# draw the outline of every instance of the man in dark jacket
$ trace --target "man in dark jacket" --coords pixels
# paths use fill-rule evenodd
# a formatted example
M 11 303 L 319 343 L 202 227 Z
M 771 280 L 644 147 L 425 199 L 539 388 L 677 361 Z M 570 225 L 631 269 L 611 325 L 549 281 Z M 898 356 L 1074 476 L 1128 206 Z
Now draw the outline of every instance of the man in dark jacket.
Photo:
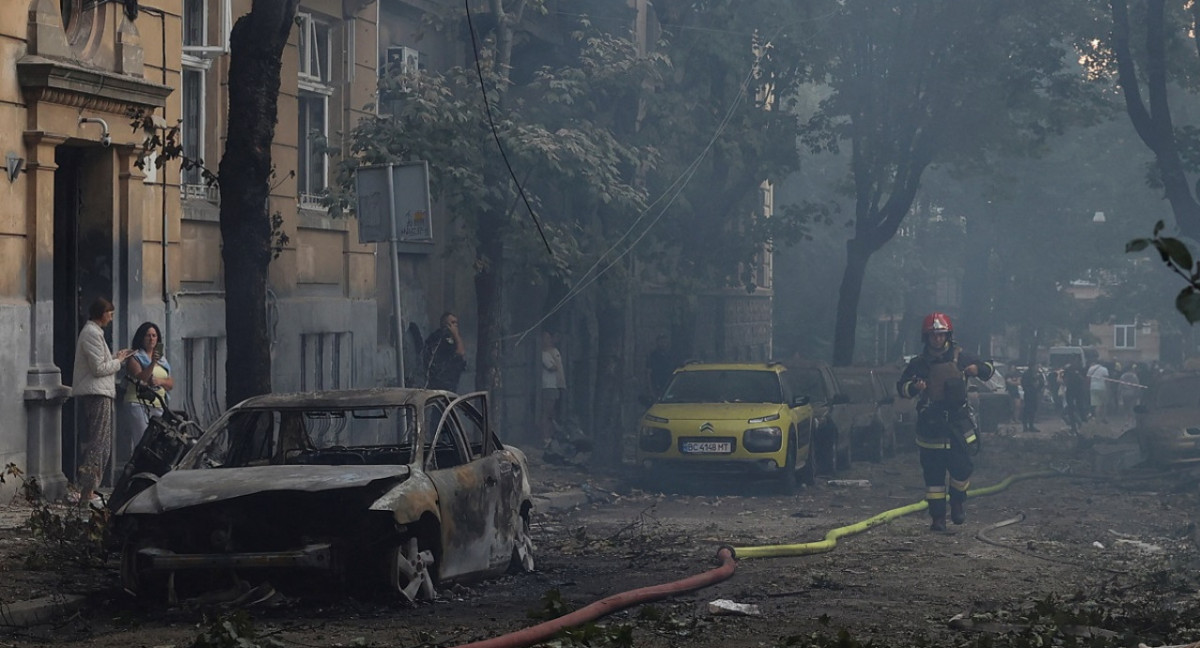
M 465 345 L 459 332 L 457 315 L 447 311 L 440 317 L 439 328 L 426 338 L 422 351 L 422 362 L 425 372 L 425 388 L 457 392 L 459 379 L 466 366 Z
M 1037 414 L 1046 382 L 1038 364 L 1033 362 L 1026 370 L 1021 378 L 1021 387 L 1024 393 L 1024 407 L 1022 415 L 1024 430 L 1034 432 L 1038 431 L 1035 425 Z
M 952 340 L 952 323 L 947 315 L 935 312 L 926 317 L 922 326 L 924 351 L 911 360 L 897 383 L 897 393 L 904 398 L 918 398 L 917 441 L 926 488 L 926 500 L 931 518 L 931 531 L 945 531 L 946 503 L 949 498 L 951 519 L 955 525 L 965 522 L 965 501 L 973 468 L 970 447 L 976 440 L 975 424 L 967 400 L 966 379 L 971 376 L 986 381 L 994 374 L 993 366 L 966 352 Z

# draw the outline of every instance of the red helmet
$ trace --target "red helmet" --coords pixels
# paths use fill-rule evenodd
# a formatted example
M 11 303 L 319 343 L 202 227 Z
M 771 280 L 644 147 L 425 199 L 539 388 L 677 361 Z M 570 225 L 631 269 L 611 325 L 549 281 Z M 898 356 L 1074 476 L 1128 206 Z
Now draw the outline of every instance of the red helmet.
M 931 333 L 945 333 L 948 335 L 952 334 L 953 328 L 951 321 L 948 316 L 943 313 L 938 312 L 934 312 L 924 318 L 922 326 L 922 335 L 925 336 Z

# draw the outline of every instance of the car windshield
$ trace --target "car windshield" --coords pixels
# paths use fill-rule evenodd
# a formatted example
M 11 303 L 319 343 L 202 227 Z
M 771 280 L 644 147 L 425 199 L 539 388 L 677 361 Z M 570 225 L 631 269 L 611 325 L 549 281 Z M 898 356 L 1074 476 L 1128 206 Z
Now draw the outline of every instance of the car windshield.
M 1153 404 L 1158 408 L 1167 408 L 1190 407 L 1200 405 L 1200 375 L 1171 378 L 1164 378 L 1154 386 Z
M 874 390 L 870 374 L 843 374 L 839 376 L 839 382 L 844 393 L 854 402 L 869 402 L 874 400 Z
M 782 394 L 778 373 L 771 371 L 743 370 L 701 370 L 699 371 L 683 371 L 676 373 L 659 402 L 668 403 L 758 402 L 782 403 Z
M 289 463 L 288 458 L 300 453 L 342 448 L 377 448 L 410 446 L 416 430 L 415 409 L 410 406 L 389 406 L 385 407 L 337 408 L 279 408 L 247 409 L 232 413 L 213 434 L 205 434 L 209 447 L 204 449 L 210 463 L 230 467 L 246 466 L 267 463 Z

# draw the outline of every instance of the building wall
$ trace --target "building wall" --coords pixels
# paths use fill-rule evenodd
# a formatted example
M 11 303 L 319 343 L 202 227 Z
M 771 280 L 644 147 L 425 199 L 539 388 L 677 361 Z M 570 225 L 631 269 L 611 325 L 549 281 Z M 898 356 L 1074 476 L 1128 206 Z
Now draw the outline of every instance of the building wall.
M 0 464 L 15 463 L 40 481 L 50 495 L 61 493 L 79 460 L 80 448 L 69 391 L 75 337 L 82 320 L 79 314 L 96 295 L 110 298 L 118 306 L 111 334 L 113 348 L 129 346 L 131 333 L 144 320 L 156 321 L 163 330 L 176 382 L 171 404 L 208 421 L 223 409 L 226 357 L 218 192 L 193 181 L 183 192 L 178 161 L 139 169 L 136 164 L 144 133 L 131 127 L 130 111 L 148 111 L 168 126 L 179 124 L 184 112 L 183 70 L 204 69 L 202 142 L 205 166 L 217 169 L 226 125 L 227 27 L 250 8 L 250 0 L 208 0 L 207 52 L 183 51 L 183 0 L 142 0 L 137 18 L 129 19 L 121 3 L 104 3 L 76 15 L 74 25 L 64 25 L 58 0 L 18 0 L 0 6 L 0 163 L 10 154 L 23 161 L 23 170 L 12 179 L 0 175 L 0 340 Z M 278 173 L 269 202 L 289 240 L 270 267 L 268 316 L 273 335 L 273 380 L 276 389 L 369 386 L 378 380 L 375 245 L 359 245 L 354 221 L 330 218 L 317 204 L 301 209 L 293 171 L 298 165 L 298 32 L 296 27 L 286 50 L 273 159 Z M 332 60 L 327 116 L 332 145 L 362 114 L 375 85 L 377 3 L 309 0 L 301 8 L 328 21 Z M 110 141 L 105 145 L 99 123 L 80 123 L 80 117 L 105 120 Z

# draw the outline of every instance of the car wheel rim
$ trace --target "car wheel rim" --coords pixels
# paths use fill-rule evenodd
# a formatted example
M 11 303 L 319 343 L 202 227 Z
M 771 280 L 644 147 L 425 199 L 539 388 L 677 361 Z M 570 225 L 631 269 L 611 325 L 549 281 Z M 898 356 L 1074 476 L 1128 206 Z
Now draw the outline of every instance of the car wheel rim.
M 421 550 L 416 537 L 410 537 L 392 550 L 390 570 L 391 574 L 391 582 L 395 590 L 410 602 L 420 599 L 433 600 L 434 590 L 430 568 L 433 563 L 432 551 Z
M 534 545 L 530 535 L 528 521 L 522 518 L 522 522 L 514 548 L 514 557 L 519 565 L 521 570 L 525 572 L 531 572 L 535 569 L 534 550 Z

